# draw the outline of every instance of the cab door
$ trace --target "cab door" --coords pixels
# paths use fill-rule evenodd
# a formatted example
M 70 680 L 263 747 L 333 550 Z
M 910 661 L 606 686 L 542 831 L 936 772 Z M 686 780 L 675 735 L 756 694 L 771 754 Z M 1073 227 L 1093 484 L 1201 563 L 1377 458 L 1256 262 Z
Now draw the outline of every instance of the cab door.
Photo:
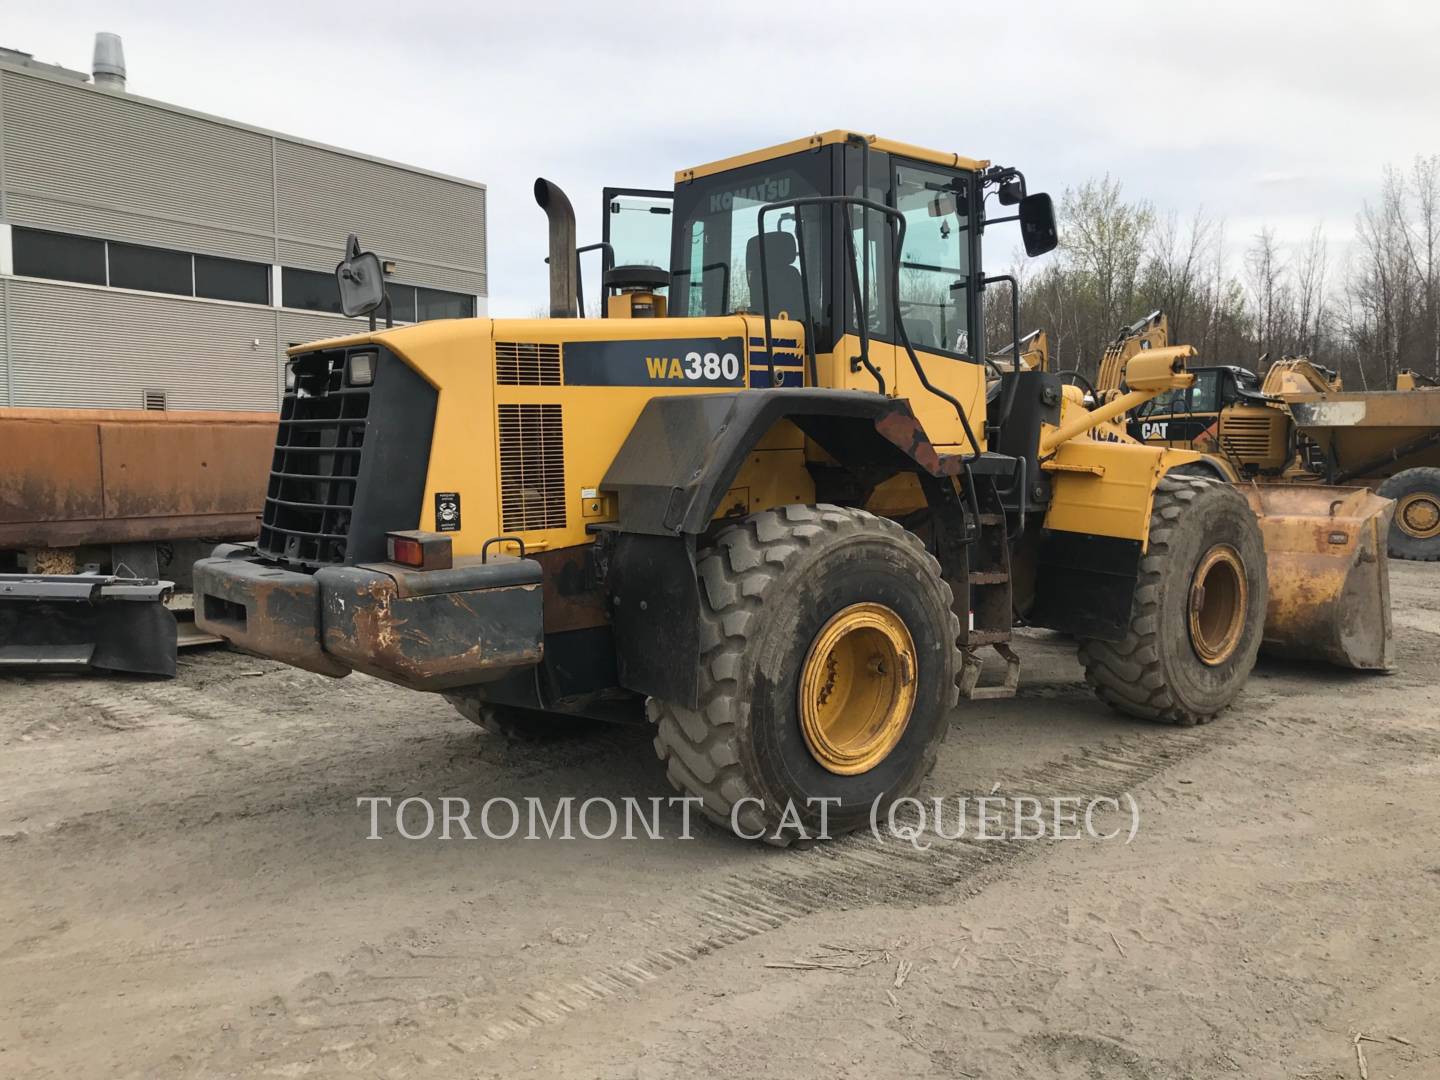
M 605 274 L 614 267 L 635 266 L 655 267 L 670 272 L 674 193 L 669 190 L 617 187 L 605 187 L 602 191 L 602 244 L 579 248 L 582 253 L 597 248 L 601 251 L 601 273 L 589 291 L 596 303 L 595 314 L 608 316 L 608 298 L 612 290 L 606 285 Z M 668 297 L 668 287 L 656 290 L 657 295 Z
M 972 266 L 978 261 L 978 242 L 971 211 L 975 177 L 969 171 L 870 153 L 870 182 L 863 193 L 869 199 L 892 206 L 904 217 L 905 227 L 899 254 L 898 297 L 891 298 L 895 281 L 891 225 L 884 214 L 855 210 L 849 220 L 857 261 L 855 276 L 844 287 L 853 292 L 858 280 L 870 331 L 869 357 L 884 379 L 888 395 L 905 397 L 935 444 L 950 447 L 963 446 L 964 434 L 952 404 L 924 389 L 905 352 L 902 326 L 930 382 L 963 403 L 974 431 L 982 432 L 985 413 L 985 371 L 976 354 L 979 342 L 971 327 L 974 309 Z M 838 352 L 843 360 L 860 352 L 850 306 L 850 331 Z M 874 378 L 863 371 L 850 374 L 852 386 L 875 389 Z M 862 194 L 857 185 L 850 185 L 853 194 Z M 897 306 L 901 326 L 894 325 Z M 866 155 L 851 152 L 852 160 Z

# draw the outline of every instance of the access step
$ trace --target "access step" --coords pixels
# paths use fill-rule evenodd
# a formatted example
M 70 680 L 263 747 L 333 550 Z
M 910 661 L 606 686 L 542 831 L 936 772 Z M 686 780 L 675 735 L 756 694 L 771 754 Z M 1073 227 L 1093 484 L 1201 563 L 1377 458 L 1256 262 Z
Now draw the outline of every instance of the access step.
M 1013 698 L 1018 690 L 1020 674 L 1020 659 L 1007 642 L 993 642 L 992 646 L 1005 662 L 1005 673 L 1003 682 L 997 685 L 980 686 L 979 681 L 983 671 L 983 662 L 977 654 L 978 650 L 972 647 L 962 647 L 962 669 L 958 682 L 961 697 L 968 700 L 991 700 Z M 979 635 L 971 633 L 972 640 Z

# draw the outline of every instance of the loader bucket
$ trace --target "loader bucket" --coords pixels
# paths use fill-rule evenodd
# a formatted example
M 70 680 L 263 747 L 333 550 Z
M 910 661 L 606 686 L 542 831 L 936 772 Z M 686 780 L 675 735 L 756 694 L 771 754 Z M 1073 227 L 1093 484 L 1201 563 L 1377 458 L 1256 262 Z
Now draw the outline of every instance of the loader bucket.
M 1271 655 L 1325 662 L 1354 669 L 1387 671 L 1393 669 L 1393 640 L 1386 541 L 1394 503 L 1365 489 L 1304 485 L 1250 485 L 1241 488 L 1259 519 L 1267 555 L 1269 593 L 1262 649 Z

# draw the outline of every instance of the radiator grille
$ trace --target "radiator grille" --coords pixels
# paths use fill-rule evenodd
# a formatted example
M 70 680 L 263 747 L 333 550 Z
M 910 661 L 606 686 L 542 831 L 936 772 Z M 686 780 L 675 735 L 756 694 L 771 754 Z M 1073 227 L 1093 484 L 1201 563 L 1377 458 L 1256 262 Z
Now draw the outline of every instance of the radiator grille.
M 345 558 L 365 438 L 370 401 L 370 389 L 345 386 L 345 352 L 337 351 L 314 354 L 296 361 L 297 383 L 283 398 L 258 547 L 263 555 L 314 566 L 342 563 Z
M 498 409 L 499 445 L 502 527 L 504 531 L 526 531 L 565 527 L 566 519 L 562 407 L 557 404 L 499 404 Z
M 1265 457 L 1270 453 L 1271 445 L 1270 433 L 1271 427 L 1269 419 L 1264 417 L 1231 417 L 1221 425 L 1221 447 L 1237 457 L 1246 459 Z
M 560 346 L 555 343 L 535 343 L 495 342 L 495 372 L 497 385 L 510 385 L 557 386 L 561 384 Z

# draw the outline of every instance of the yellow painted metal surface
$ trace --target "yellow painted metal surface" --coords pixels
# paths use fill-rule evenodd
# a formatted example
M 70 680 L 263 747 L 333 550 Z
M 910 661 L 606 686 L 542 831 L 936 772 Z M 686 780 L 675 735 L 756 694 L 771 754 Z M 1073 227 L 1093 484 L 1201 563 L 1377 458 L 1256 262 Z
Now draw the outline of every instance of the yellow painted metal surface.
M 741 375 L 747 379 L 754 353 L 749 340 L 764 337 L 763 319 L 740 315 L 718 318 L 672 319 L 624 319 L 442 320 L 308 345 L 297 352 L 380 341 L 439 390 L 425 492 L 418 521 L 394 526 L 433 529 L 436 492 L 459 492 L 462 496 L 462 530 L 451 534 L 456 556 L 478 554 L 484 541 L 505 531 L 501 517 L 498 407 L 503 405 L 558 404 L 562 408 L 565 527 L 519 531 L 529 550 L 552 550 L 591 542 L 586 527 L 614 516 L 615 501 L 599 491 L 600 481 L 648 401 L 657 396 L 716 392 L 725 388 L 673 385 L 496 386 L 494 367 L 494 341 L 559 345 L 563 356 L 565 342 L 740 338 L 744 344 Z M 732 490 L 744 511 L 814 499 L 813 482 L 804 467 L 804 439 L 793 425 L 784 424 L 764 440 L 742 469 Z M 772 320 L 773 337 L 800 340 L 801 325 L 785 320 Z M 727 498 L 719 512 L 733 512 L 736 501 Z M 757 367 L 768 366 L 768 357 L 756 356 Z
M 1387 670 L 1394 666 L 1386 539 L 1394 504 L 1364 489 L 1292 484 L 1251 484 L 1240 487 L 1259 520 L 1266 550 L 1269 588 L 1263 647 L 1270 653 L 1361 669 Z
M 1201 456 L 1193 452 L 1087 439 L 1074 439 L 1060 445 L 1044 468 L 1052 475 L 1053 487 L 1052 499 L 1045 518 L 1045 527 L 1056 530 L 1136 540 L 1148 545 L 1148 527 L 1155 489 L 1164 473 L 1181 465 L 1199 461 Z
M 848 141 L 854 133 L 847 129 L 835 129 L 675 172 L 675 183 L 680 183 L 805 151 Z M 890 153 L 917 161 L 970 170 L 981 170 L 989 165 L 988 160 L 974 159 L 954 153 L 934 150 L 867 134 L 861 134 L 872 150 Z

